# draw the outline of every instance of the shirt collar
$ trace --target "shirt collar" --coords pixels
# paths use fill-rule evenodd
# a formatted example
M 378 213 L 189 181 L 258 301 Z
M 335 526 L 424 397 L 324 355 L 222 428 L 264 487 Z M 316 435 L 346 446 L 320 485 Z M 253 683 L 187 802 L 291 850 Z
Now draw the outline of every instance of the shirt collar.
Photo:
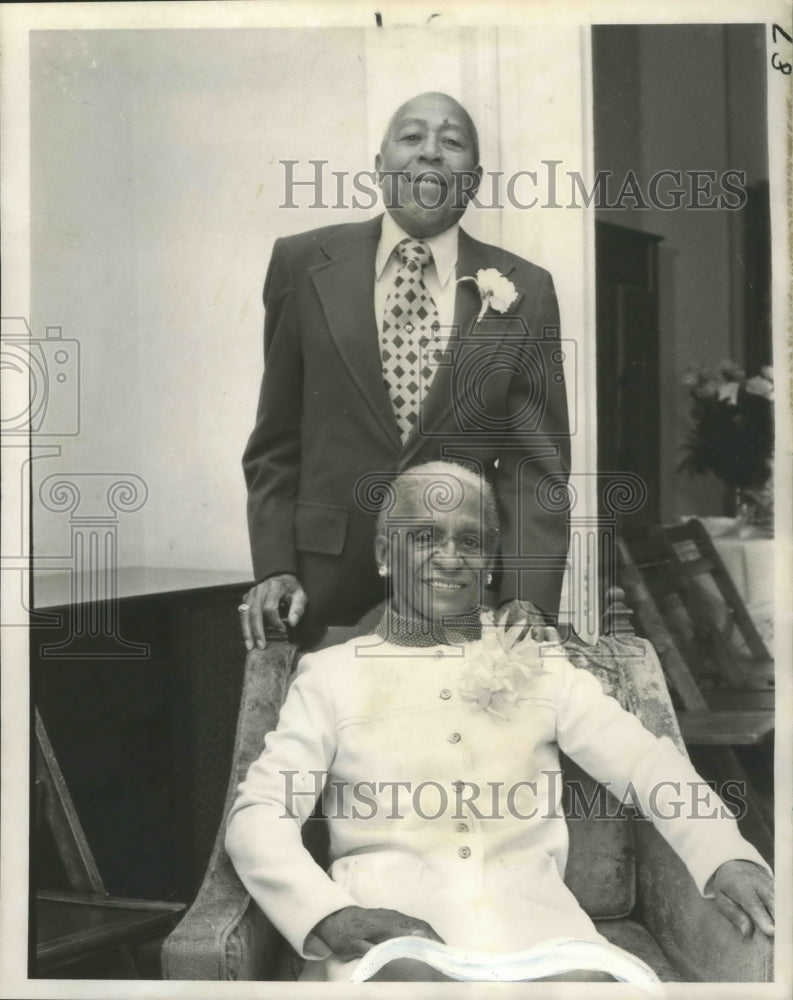
M 431 250 L 440 285 L 444 289 L 457 264 L 459 224 L 455 224 L 441 233 L 423 240 Z M 409 237 L 388 213 L 384 213 L 381 236 L 378 245 L 375 261 L 375 273 L 378 280 L 382 277 L 383 272 L 396 246 L 404 239 Z

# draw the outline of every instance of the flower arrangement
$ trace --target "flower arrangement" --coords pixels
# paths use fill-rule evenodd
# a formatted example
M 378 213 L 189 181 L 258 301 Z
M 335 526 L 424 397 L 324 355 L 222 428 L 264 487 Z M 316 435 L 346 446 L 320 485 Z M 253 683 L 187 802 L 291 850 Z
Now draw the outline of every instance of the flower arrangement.
M 514 284 L 495 268 L 478 269 L 475 276 L 466 276 L 458 279 L 458 283 L 465 281 L 471 281 L 475 283 L 481 299 L 481 308 L 476 320 L 480 321 L 489 307 L 500 313 L 505 313 L 517 299 L 518 294 Z
M 774 447 L 773 372 L 770 366 L 763 367 L 759 373 L 748 378 L 740 366 L 726 359 L 715 369 L 693 369 L 686 374 L 682 383 L 690 390 L 692 422 L 686 442 L 686 454 L 678 467 L 680 471 L 696 474 L 713 473 L 732 489 L 745 490 L 761 489 L 769 480 Z
M 482 640 L 480 648 L 469 660 L 460 678 L 460 695 L 463 700 L 473 702 L 479 707 L 502 719 L 506 718 L 505 712 L 520 701 L 527 685 L 533 678 L 544 673 L 541 644 L 530 637 L 521 638 L 526 629 L 526 623 L 506 627 L 504 616 L 497 623 L 492 612 L 488 611 L 482 614 Z

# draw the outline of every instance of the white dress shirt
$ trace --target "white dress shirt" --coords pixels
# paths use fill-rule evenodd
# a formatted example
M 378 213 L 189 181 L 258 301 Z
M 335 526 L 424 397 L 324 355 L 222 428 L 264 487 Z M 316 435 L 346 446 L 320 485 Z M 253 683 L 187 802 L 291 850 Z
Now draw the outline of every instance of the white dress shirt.
M 458 251 L 458 225 L 454 225 L 443 233 L 422 240 L 430 249 L 433 260 L 424 270 L 424 281 L 437 306 L 442 345 L 446 345 L 449 330 L 454 320 L 456 289 L 456 267 Z M 398 244 L 405 238 L 411 238 L 397 224 L 387 212 L 383 217 L 382 230 L 375 258 L 375 281 L 374 298 L 378 332 L 382 335 L 385 307 L 388 294 L 392 287 L 401 263 L 395 251 Z
M 629 784 L 655 825 L 686 864 L 701 893 L 714 871 L 728 859 L 745 858 L 766 867 L 758 852 L 742 838 L 731 814 L 667 737 L 657 739 L 617 703 L 589 672 L 573 667 L 561 654 L 550 657 L 508 712 L 496 715 L 465 698 L 465 679 L 483 643 L 410 649 L 371 636 L 304 656 L 283 706 L 277 729 L 266 736 L 265 750 L 250 769 L 230 814 L 226 840 L 228 853 L 251 896 L 307 962 L 304 979 L 349 979 L 351 964 L 337 961 L 310 931 L 322 918 L 346 906 L 385 907 L 428 921 L 450 946 L 512 952 L 560 935 L 603 941 L 564 881 L 569 835 L 561 806 L 560 749 L 621 798 Z M 300 830 L 326 777 L 324 804 L 330 827 L 330 872 L 322 871 L 303 846 Z M 675 808 L 692 784 L 698 788 L 697 818 L 691 819 L 691 807 Z M 468 790 L 461 799 L 451 791 L 459 783 L 482 790 L 476 800 Z M 498 809 L 491 808 L 491 782 L 502 783 Z M 446 808 L 438 786 L 447 791 Z

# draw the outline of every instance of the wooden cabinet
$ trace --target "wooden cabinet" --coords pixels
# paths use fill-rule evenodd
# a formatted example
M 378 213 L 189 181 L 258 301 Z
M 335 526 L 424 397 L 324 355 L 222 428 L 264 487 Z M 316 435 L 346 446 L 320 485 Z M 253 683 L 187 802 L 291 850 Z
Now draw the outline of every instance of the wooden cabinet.
M 660 396 L 657 264 L 658 245 L 662 237 L 604 222 L 596 222 L 596 283 L 598 466 L 601 477 L 613 473 L 632 473 L 640 477 L 646 487 L 647 497 L 641 509 L 621 516 L 623 520 L 638 523 L 660 523 Z

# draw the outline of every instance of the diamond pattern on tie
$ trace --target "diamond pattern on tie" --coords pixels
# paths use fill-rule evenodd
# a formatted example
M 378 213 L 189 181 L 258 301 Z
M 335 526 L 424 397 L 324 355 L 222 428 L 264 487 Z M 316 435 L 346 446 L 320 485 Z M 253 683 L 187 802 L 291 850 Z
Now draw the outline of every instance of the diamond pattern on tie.
M 424 242 L 412 239 L 403 239 L 396 248 L 401 263 L 385 304 L 380 345 L 384 379 L 404 443 L 417 421 L 422 393 L 426 393 L 435 371 L 426 352 L 422 355 L 419 347 L 425 347 L 438 329 L 438 312 L 436 304 L 425 284 L 423 272 L 432 259 L 431 251 Z

